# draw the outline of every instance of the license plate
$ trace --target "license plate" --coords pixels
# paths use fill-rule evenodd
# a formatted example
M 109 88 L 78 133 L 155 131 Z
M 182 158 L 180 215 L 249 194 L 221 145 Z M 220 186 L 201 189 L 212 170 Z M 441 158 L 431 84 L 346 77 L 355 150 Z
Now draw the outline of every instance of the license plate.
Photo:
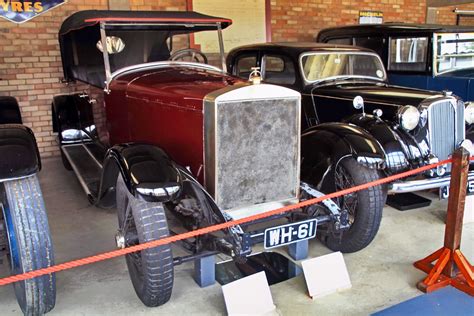
M 440 198 L 441 199 L 447 199 L 449 196 L 449 186 L 445 186 L 440 188 L 440 194 L 439 192 Z M 469 182 L 468 180 L 466 194 L 469 195 L 474 195 L 474 180 L 470 180 Z
M 264 235 L 264 248 L 269 249 L 286 245 L 300 241 L 313 238 L 316 236 L 317 220 L 315 219 L 312 219 L 303 221 L 269 228 L 265 230 Z

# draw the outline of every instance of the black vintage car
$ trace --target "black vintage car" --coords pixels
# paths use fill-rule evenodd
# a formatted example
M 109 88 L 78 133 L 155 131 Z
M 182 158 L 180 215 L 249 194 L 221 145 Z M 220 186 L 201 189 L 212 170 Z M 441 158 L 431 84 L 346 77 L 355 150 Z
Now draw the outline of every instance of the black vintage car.
M 260 67 L 263 82 L 277 84 L 297 90 L 302 93 L 302 136 L 302 179 L 320 188 L 320 183 L 311 183 L 314 167 L 304 163 L 306 158 L 319 155 L 320 151 L 304 151 L 310 148 L 304 136 L 318 131 L 321 123 L 334 122 L 343 122 L 362 128 L 374 137 L 384 148 L 386 155 L 386 174 L 390 175 L 449 158 L 452 152 L 458 147 L 463 145 L 473 152 L 472 144 L 469 140 L 465 140 L 466 126 L 464 111 L 466 106 L 459 98 L 449 93 L 444 93 L 392 86 L 387 83 L 387 75 L 380 57 L 374 52 L 368 49 L 345 45 L 306 43 L 268 43 L 240 47 L 230 52 L 227 59 L 228 68 L 231 74 L 247 79 L 253 67 Z M 426 173 L 423 178 L 414 178 L 392 183 L 389 187 L 389 193 L 399 193 L 438 188 L 446 195 L 450 179 L 450 166 L 446 165 Z M 474 193 L 474 171 L 470 171 L 468 189 L 470 193 Z M 345 157 L 341 157 L 341 165 L 350 171 L 351 166 L 344 162 Z M 328 169 L 324 176 L 331 174 Z M 334 140 L 327 138 L 328 143 Z
M 373 49 L 381 58 L 387 70 L 389 83 L 416 88 L 440 91 L 449 90 L 470 104 L 466 110 L 466 120 L 474 123 L 474 26 L 393 23 L 352 25 L 323 29 L 317 34 L 316 42 L 353 45 Z M 467 138 L 474 142 L 474 128 L 472 128 Z
M 44 268 L 54 265 L 54 256 L 46 212 L 42 194 L 37 175 L 41 168 L 41 163 L 35 138 L 32 130 L 23 125 L 19 107 L 15 98 L 8 96 L 0 96 L 0 258 L 0 264 L 6 256 L 12 274 L 16 275 L 33 270 Z M 54 273 L 35 278 L 14 283 L 14 291 L 21 309 L 25 315 L 41 315 L 48 312 L 54 307 L 56 291 Z

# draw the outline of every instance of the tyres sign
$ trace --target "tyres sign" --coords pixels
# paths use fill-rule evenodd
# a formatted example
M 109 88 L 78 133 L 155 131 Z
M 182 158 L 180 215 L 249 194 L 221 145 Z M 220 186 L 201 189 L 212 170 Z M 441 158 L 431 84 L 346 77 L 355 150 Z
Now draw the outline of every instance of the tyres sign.
M 44 0 L 40 1 L 28 0 L 0 0 L 0 16 L 12 22 L 17 23 L 23 23 L 31 19 L 56 7 L 66 2 L 66 0 Z

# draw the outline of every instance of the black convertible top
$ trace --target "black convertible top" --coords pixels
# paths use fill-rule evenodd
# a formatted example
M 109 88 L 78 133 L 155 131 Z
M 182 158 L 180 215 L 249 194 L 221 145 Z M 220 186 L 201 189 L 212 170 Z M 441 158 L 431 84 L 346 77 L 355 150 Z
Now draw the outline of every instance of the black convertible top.
M 168 30 L 173 30 L 173 25 L 183 24 L 187 24 L 187 27 L 194 26 L 193 32 L 199 31 L 216 29 L 217 23 L 221 23 L 223 29 L 232 24 L 232 20 L 224 18 L 211 16 L 191 11 L 125 11 L 93 10 L 86 10 L 74 13 L 63 22 L 59 32 L 60 36 L 64 35 L 69 32 L 79 30 L 91 26 L 99 24 L 101 22 L 126 24 L 135 25 L 139 24 L 151 27 L 155 24 L 167 24 L 171 28 Z
M 100 27 L 103 22 L 107 37 L 118 37 L 122 42 L 123 48 L 120 52 L 108 55 L 110 71 L 113 72 L 121 68 L 137 64 L 168 60 L 171 56 L 173 36 L 204 31 L 217 31 L 219 24 L 222 30 L 233 23 L 230 19 L 210 16 L 190 11 L 121 11 L 88 10 L 77 12 L 68 17 L 63 23 L 59 32 L 59 38 L 64 74 L 64 78 L 68 81 L 78 80 L 99 87 L 105 87 L 105 69 L 103 53 L 98 49 L 97 44 L 101 39 Z

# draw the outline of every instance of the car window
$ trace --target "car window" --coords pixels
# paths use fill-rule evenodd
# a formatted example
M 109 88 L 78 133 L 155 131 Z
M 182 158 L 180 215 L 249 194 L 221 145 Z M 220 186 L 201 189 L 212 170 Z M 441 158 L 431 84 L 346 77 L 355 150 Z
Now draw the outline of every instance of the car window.
M 354 45 L 364 47 L 372 50 L 376 52 L 379 56 L 383 56 L 384 41 L 384 37 L 358 37 L 354 38 Z
M 301 59 L 301 68 L 306 81 L 311 82 L 317 82 L 329 79 L 342 78 L 372 78 L 376 80 L 385 80 L 385 74 L 383 65 L 378 57 L 373 54 L 338 52 L 339 53 L 305 53 Z
M 335 39 L 331 39 L 326 42 L 328 43 L 335 44 L 348 45 L 352 45 L 352 38 L 339 38 Z
M 291 59 L 285 56 L 265 55 L 263 59 L 264 69 L 263 78 L 265 82 L 277 84 L 288 84 L 286 85 L 294 84 L 296 79 L 295 76 L 295 71 L 294 64 Z
M 434 35 L 435 43 L 434 45 L 435 49 L 435 73 L 438 74 L 463 69 L 474 68 L 474 32 L 469 33 L 443 33 Z
M 246 56 L 242 56 L 238 58 L 235 69 L 235 75 L 242 78 L 247 79 L 249 78 L 250 74 L 252 71 L 252 67 L 256 67 L 257 62 L 257 58 L 256 55 L 248 55 Z
M 389 58 L 388 69 L 394 71 L 426 71 L 426 65 L 428 49 L 428 37 L 410 37 L 408 38 L 390 38 L 389 51 Z

